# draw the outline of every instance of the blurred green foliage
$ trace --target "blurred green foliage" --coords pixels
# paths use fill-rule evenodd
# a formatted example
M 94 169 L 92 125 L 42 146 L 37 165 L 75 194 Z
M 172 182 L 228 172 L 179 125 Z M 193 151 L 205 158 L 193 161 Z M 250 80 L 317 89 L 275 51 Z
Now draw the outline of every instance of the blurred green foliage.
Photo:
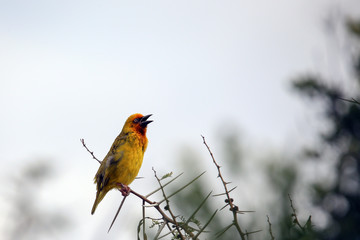
M 268 206 L 270 212 L 277 213 L 269 216 L 272 223 L 272 233 L 267 229 L 261 229 L 268 232 L 268 239 L 281 239 L 285 240 L 296 239 L 308 240 L 313 239 L 360 239 L 360 228 L 358 228 L 360 221 L 360 92 L 360 21 L 349 21 L 346 25 L 352 38 L 354 36 L 356 46 L 353 55 L 353 81 L 356 81 L 358 89 L 352 89 L 356 94 L 349 97 L 342 86 L 330 86 L 327 81 L 316 75 L 308 74 L 306 76 L 297 78 L 293 83 L 294 89 L 303 96 L 318 104 L 311 104 L 315 107 L 322 106 L 322 112 L 321 121 L 330 126 L 324 131 L 319 133 L 320 144 L 301 150 L 304 158 L 296 161 L 305 161 L 309 162 L 324 161 L 331 166 L 332 162 L 326 156 L 335 157 L 335 182 L 331 185 L 326 179 L 309 186 L 315 194 L 311 196 L 314 206 L 328 213 L 331 218 L 325 229 L 314 227 L 311 214 L 306 220 L 299 220 L 295 209 L 296 199 L 292 201 L 289 194 L 296 193 L 301 176 L 298 167 L 302 167 L 301 163 L 296 166 L 285 160 L 281 165 L 273 159 L 269 159 L 270 164 L 265 167 L 268 181 L 263 184 L 268 184 L 277 197 L 277 201 Z M 233 176 L 224 176 L 229 179 L 236 178 L 236 174 L 242 169 L 242 150 L 239 135 L 233 131 L 224 131 L 221 135 L 223 152 L 221 163 Z M 204 190 L 204 186 L 208 186 L 212 181 L 207 176 L 192 185 L 192 191 L 175 197 L 174 202 L 180 211 L 187 212 L 192 206 L 196 206 L 207 194 L 208 189 Z M 219 232 L 231 222 L 231 216 L 224 214 L 218 214 L 209 226 L 209 239 L 215 238 Z M 214 210 L 223 206 L 214 206 L 213 201 L 208 201 L 205 205 L 199 218 L 200 222 L 204 221 Z M 187 154 L 182 157 L 181 162 L 188 166 L 201 161 L 193 155 Z M 220 239 L 240 239 L 232 228 L 221 235 Z M 248 228 L 253 228 L 260 220 L 255 218 Z M 251 215 L 242 215 L 241 218 L 251 218 Z M 256 234 L 248 239 L 258 239 Z
M 323 80 L 318 77 L 310 75 L 298 78 L 293 85 L 298 92 L 314 101 L 321 102 L 323 107 L 323 121 L 329 123 L 329 129 L 325 132 L 320 133 L 322 145 L 305 151 L 317 153 L 317 157 L 322 158 L 323 161 L 331 161 L 325 156 L 332 156 L 335 160 L 335 181 L 330 187 L 328 183 L 318 183 L 312 187 L 316 193 L 313 201 L 316 206 L 326 212 L 331 218 L 329 223 L 325 228 L 318 231 L 317 234 L 320 239 L 337 239 L 347 240 L 360 238 L 360 230 L 359 226 L 360 220 L 360 106 L 358 101 L 360 96 L 360 21 L 348 20 L 347 27 L 350 37 L 354 39 L 353 53 L 353 79 L 350 80 L 355 82 L 356 89 L 351 89 L 355 95 L 348 96 L 343 87 L 344 82 L 337 86 L 330 86 Z

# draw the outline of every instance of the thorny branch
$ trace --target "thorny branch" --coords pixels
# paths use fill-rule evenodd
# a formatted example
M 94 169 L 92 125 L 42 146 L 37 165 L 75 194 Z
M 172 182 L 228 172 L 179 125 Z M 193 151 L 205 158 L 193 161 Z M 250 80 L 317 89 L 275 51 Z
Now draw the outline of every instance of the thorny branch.
M 160 205 L 161 204 L 150 200 L 146 197 L 138 193 L 131 189 L 130 188 L 130 193 L 138 197 L 138 198 L 142 199 L 143 205 L 144 207 L 145 203 L 145 202 L 149 204 L 150 204 L 150 206 L 155 208 L 160 214 L 161 215 L 164 222 L 168 227 L 171 233 L 173 234 L 173 230 L 171 228 L 169 224 L 171 224 L 175 225 L 178 231 L 180 239 L 185 239 L 185 237 L 181 234 L 180 229 L 180 228 L 185 231 L 188 235 L 194 237 L 193 233 L 185 228 L 181 227 L 177 222 L 174 215 L 169 211 L 171 213 L 171 217 L 167 216 L 165 212 L 161 209 Z M 127 196 L 125 196 L 122 201 L 120 205 L 112 222 L 108 231 L 109 232 L 119 213 L 122 207 Z M 85 148 L 91 155 L 94 159 L 100 163 L 102 163 L 95 156 L 93 152 L 88 149 L 85 143 L 84 139 L 80 139 L 80 140 L 82 144 Z M 167 201 L 167 207 L 168 205 L 168 201 L 166 197 L 165 197 L 165 193 L 163 192 L 165 198 Z M 160 183 L 161 190 L 163 191 L 163 187 Z M 156 175 L 155 171 L 155 175 L 158 181 L 160 181 Z M 164 209 L 168 210 L 168 207 Z
M 220 178 L 224 188 L 226 197 L 225 202 L 230 206 L 230 210 L 233 214 L 233 224 L 236 228 L 242 240 L 245 240 L 245 236 L 249 235 L 246 232 L 246 234 L 242 231 L 237 218 L 237 214 L 240 213 L 238 206 L 236 206 L 233 202 L 233 198 L 230 197 L 230 192 L 227 187 L 228 182 L 225 181 L 222 175 L 220 170 L 221 166 L 217 163 L 210 149 L 205 140 L 205 137 L 201 135 L 204 144 L 207 148 L 212 159 L 217 169 L 218 173 L 218 177 Z
M 176 226 L 176 225 L 180 227 L 180 225 L 176 222 L 175 218 L 176 217 L 172 215 L 172 219 L 168 216 L 166 214 L 160 207 L 160 205 L 156 202 L 150 200 L 144 196 L 130 189 L 130 193 L 131 193 L 143 200 L 145 202 L 149 204 L 153 207 L 161 214 L 162 218 L 167 225 L 170 223 Z M 181 229 L 185 231 L 185 232 L 191 236 L 193 236 L 193 233 L 184 228 L 181 227 Z M 181 239 L 185 239 L 184 236 L 181 235 L 180 230 L 180 229 L 178 229 Z M 172 229 L 170 228 L 172 227 L 168 226 L 170 230 Z
M 176 223 L 175 219 L 173 219 L 167 216 L 165 212 L 161 209 L 159 204 L 156 202 L 150 200 L 144 196 L 138 193 L 131 189 L 130 188 L 130 193 L 133 194 L 139 198 L 143 200 L 143 202 L 145 202 L 149 204 L 157 210 L 162 216 L 162 218 L 166 224 L 170 223 L 175 225 Z M 109 229 L 110 230 L 112 225 L 117 217 L 117 216 L 120 211 L 123 204 L 124 200 L 127 196 L 126 195 L 121 203 L 119 208 L 115 216 Z M 182 239 L 184 239 L 183 237 Z

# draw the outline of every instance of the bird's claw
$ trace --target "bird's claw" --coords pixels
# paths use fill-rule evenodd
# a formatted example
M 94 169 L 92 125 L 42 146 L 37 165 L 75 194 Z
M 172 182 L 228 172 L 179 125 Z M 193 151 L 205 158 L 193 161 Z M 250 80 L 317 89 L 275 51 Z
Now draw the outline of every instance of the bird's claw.
M 128 186 L 121 183 L 118 184 L 120 187 L 119 191 L 123 194 L 121 195 L 125 197 L 129 196 L 129 195 L 131 191 L 130 187 L 128 187 Z

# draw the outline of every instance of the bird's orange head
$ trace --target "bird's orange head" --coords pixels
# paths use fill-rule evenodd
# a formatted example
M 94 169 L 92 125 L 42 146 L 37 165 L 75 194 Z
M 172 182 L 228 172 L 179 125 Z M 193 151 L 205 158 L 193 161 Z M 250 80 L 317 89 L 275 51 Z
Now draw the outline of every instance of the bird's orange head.
M 125 130 L 126 132 L 131 131 L 135 131 L 135 132 L 145 136 L 146 135 L 146 131 L 147 125 L 153 121 L 147 119 L 153 114 L 150 114 L 145 116 L 141 115 L 143 114 L 138 113 L 131 115 L 126 121 L 123 130 L 123 131 Z

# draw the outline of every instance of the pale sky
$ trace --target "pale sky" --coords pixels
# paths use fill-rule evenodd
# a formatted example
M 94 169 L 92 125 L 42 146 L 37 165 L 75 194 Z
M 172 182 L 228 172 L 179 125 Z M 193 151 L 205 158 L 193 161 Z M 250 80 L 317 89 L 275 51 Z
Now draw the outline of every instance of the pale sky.
M 83 138 L 100 159 L 105 155 L 114 139 L 120 131 L 126 118 L 133 113 L 153 114 L 154 123 L 150 124 L 148 131 L 149 145 L 141 172 L 142 176 L 152 176 L 151 166 L 165 172 L 175 170 L 177 155 L 183 145 L 190 146 L 205 155 L 200 135 L 205 135 L 215 148 L 217 133 L 225 126 L 237 126 L 244 135 L 246 142 L 282 149 L 291 138 L 296 142 L 302 142 L 302 128 L 306 126 L 306 107 L 290 89 L 290 80 L 294 77 L 326 65 L 320 61 L 326 54 L 324 22 L 331 10 L 340 9 L 343 13 L 352 12 L 358 4 L 357 0 L 293 0 L 184 1 L 11 1 L 0 0 L 0 107 L 1 111 L 0 130 L 1 171 L 2 179 L 16 173 L 18 168 L 38 158 L 51 159 L 59 170 L 61 181 L 55 182 L 43 193 L 44 205 L 51 206 L 55 202 L 59 207 L 76 209 L 74 215 L 83 222 L 65 238 L 88 239 L 95 234 L 103 234 L 98 228 L 108 224 L 113 213 L 113 206 L 102 206 L 94 216 L 89 215 L 95 194 L 95 186 L 91 182 L 98 166 L 82 148 L 79 139 Z M 5 200 L 0 198 L 0 209 L 6 209 L 6 204 L 1 205 Z M 117 239 L 111 233 L 105 239 Z M 0 220 L 0 230 L 3 230 L 4 220 Z M 64 197 L 70 192 L 74 192 L 71 198 Z M 115 201 L 108 200 L 104 205 Z

